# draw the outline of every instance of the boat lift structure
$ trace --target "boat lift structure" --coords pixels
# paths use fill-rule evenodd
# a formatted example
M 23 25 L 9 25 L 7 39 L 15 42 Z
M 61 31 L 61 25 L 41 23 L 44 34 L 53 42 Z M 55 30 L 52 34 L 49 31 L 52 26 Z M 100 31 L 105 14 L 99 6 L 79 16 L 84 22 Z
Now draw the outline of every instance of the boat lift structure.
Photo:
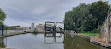
M 56 44 L 54 43 L 59 44 L 62 42 L 57 42 L 57 38 L 61 38 L 62 37 L 62 33 L 61 32 L 57 33 L 58 32 L 57 29 L 57 23 L 64 23 L 62 22 L 45 22 L 45 29 L 44 40 L 44 44 Z M 49 38 L 53 39 L 53 42 L 47 42 L 47 39 Z M 60 31 L 60 30 L 59 29 L 59 31 Z M 60 35 L 57 35 L 58 34 Z

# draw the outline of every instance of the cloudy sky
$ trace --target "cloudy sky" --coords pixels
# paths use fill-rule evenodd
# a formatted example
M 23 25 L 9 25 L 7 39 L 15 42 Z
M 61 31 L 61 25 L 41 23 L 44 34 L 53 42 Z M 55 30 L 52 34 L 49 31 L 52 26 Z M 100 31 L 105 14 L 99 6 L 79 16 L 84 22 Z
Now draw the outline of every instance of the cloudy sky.
M 15 25 L 26 26 L 31 26 L 31 23 L 34 22 L 35 24 L 44 23 L 45 21 L 49 21 L 62 22 L 64 18 L 65 12 L 69 11 L 70 10 L 74 7 L 80 4 L 81 3 L 87 3 L 85 4 L 91 3 L 99 0 L 0 0 L 0 9 L 1 7 L 3 11 L 7 14 L 7 18 L 5 19 L 4 23 L 9 26 L 15 26 L 13 25 L 17 26 Z

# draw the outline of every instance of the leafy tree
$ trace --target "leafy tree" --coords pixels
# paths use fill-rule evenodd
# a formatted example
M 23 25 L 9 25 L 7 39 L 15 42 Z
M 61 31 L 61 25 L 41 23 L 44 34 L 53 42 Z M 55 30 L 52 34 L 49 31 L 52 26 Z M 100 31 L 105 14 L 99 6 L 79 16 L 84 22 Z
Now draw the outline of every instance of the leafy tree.
M 73 29 L 73 24 L 74 26 L 73 21 L 74 20 L 70 17 L 72 17 L 71 13 L 72 15 L 72 11 L 68 11 L 70 12 L 66 12 L 65 16 L 66 16 L 64 21 L 65 23 L 63 24 L 67 27 L 65 27 L 66 30 L 70 30 Z
M 0 24 L 1 26 L 3 23 L 1 20 L 3 20 L 4 21 L 6 17 L 6 15 L 2 10 L 0 7 Z
M 109 9 L 109 6 L 107 2 L 97 1 L 99 2 L 95 2 L 91 4 L 91 8 L 89 10 L 93 17 L 94 16 L 96 19 L 97 17 L 97 26 L 103 25 L 101 24 L 105 21 L 105 17 L 107 17 L 107 13 Z
M 66 30 L 73 30 L 77 32 L 85 32 L 94 31 L 98 31 L 96 30 L 100 27 L 97 26 L 101 26 L 105 19 L 106 16 L 107 18 L 107 13 L 109 9 L 109 4 L 108 6 L 107 2 L 97 1 L 99 2 L 95 2 L 91 4 L 87 4 L 87 6 L 85 3 L 81 3 L 79 6 L 72 8 L 74 9 L 65 13 L 64 26 Z

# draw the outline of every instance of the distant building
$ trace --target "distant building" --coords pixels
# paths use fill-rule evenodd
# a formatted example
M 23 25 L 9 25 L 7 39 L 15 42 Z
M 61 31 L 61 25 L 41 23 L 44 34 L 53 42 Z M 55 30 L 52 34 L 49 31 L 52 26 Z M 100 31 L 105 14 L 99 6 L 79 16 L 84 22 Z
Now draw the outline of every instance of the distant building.
M 34 23 L 32 23 L 31 28 L 32 32 L 33 31 L 35 30 L 34 25 Z
M 25 32 L 31 32 L 32 28 L 31 30 L 31 27 L 26 27 L 25 30 Z
M 34 32 L 35 31 L 34 22 L 33 24 L 32 22 L 31 27 L 27 27 L 25 28 L 25 32 Z
M 40 24 L 36 26 L 36 31 L 39 32 L 44 32 L 45 31 L 44 26 L 43 24 Z

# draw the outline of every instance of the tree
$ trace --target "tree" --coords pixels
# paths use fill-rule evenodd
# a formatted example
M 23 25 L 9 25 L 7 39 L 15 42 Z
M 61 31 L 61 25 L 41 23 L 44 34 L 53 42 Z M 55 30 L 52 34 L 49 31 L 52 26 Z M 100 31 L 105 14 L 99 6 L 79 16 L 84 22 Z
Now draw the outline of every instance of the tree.
M 97 17 L 97 24 L 95 25 L 99 26 L 103 24 L 102 23 L 106 20 L 104 19 L 108 16 L 107 15 L 109 8 L 109 6 L 107 2 L 97 1 L 99 2 L 95 2 L 91 4 L 91 8 L 89 10 L 93 17 L 94 16 L 96 19 Z
M 85 32 L 94 31 L 98 31 L 96 30 L 100 27 L 97 26 L 101 26 L 105 19 L 106 16 L 107 18 L 107 13 L 109 9 L 109 7 L 107 3 L 108 2 L 97 1 L 99 2 L 95 2 L 91 4 L 87 4 L 87 6 L 85 3 L 81 3 L 79 6 L 72 8 L 74 9 L 65 13 L 64 25 L 65 29 L 69 30 L 73 30 L 77 32 Z
M 73 23 L 72 15 L 72 11 L 68 11 L 67 13 L 66 11 L 64 23 L 65 27 L 66 30 L 70 30 L 73 29 L 74 24 Z
M 2 10 L 0 7 L 0 20 L 3 20 L 4 21 L 6 17 L 6 15 Z M 0 21 L 0 25 L 2 25 L 4 23 Z

